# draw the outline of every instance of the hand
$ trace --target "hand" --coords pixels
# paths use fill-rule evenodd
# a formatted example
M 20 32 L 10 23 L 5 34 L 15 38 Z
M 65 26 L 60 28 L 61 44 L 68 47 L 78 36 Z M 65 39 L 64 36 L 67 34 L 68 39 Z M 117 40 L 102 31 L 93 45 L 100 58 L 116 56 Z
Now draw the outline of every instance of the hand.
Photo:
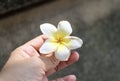
M 47 77 L 60 70 L 75 62 L 79 59 L 79 54 L 77 52 L 73 51 L 72 50 L 71 55 L 68 61 L 62 62 L 58 61 L 52 54 L 54 53 L 51 53 L 52 56 L 44 56 L 39 53 L 38 50 L 47 38 L 43 35 L 39 36 L 32 40 L 17 48 L 12 52 L 10 57 L 5 65 L 2 70 L 0 74 L 0 76 L 1 80 L 0 81 L 44 81 L 48 81 L 48 78 Z M 66 76 L 52 81 L 76 81 L 76 79 L 75 75 L 70 75 Z

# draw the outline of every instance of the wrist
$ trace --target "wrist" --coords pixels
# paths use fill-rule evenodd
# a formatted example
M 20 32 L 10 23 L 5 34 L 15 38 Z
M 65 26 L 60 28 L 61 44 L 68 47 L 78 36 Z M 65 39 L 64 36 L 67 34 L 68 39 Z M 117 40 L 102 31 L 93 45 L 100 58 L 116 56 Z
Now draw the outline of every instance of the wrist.
M 4 77 L 1 71 L 0 73 L 0 81 L 8 81 L 6 80 L 5 79 L 5 75 Z
M 15 81 L 11 76 L 10 78 L 11 74 L 4 72 L 0 72 L 0 81 Z

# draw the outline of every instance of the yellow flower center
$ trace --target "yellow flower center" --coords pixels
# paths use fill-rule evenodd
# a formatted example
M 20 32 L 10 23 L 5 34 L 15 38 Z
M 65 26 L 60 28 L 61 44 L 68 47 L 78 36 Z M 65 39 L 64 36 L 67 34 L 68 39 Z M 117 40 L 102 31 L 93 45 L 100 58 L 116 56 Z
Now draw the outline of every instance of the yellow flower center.
M 67 38 L 65 38 L 66 34 L 65 32 L 55 32 L 54 35 L 54 41 L 59 44 L 64 44 L 64 45 L 68 43 L 70 40 Z
M 61 44 L 65 41 L 61 38 L 57 38 L 56 41 L 57 43 Z

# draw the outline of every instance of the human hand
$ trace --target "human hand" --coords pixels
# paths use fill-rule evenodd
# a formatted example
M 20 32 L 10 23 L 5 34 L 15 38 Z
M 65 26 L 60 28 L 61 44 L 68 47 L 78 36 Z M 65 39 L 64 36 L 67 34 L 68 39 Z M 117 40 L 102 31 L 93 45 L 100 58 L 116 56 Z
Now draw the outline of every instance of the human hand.
M 41 35 L 19 47 L 12 52 L 10 57 L 5 65 L 2 70 L 0 74 L 0 81 L 48 81 L 48 78 L 47 77 L 60 70 L 75 62 L 79 59 L 79 54 L 77 52 L 73 51 L 72 50 L 71 55 L 68 61 L 61 62 L 54 57 L 52 52 L 50 55 L 52 56 L 45 56 L 41 55 L 38 51 L 41 46 L 47 38 L 43 35 Z M 52 81 L 76 81 L 76 77 L 73 75 L 70 75 L 66 76 Z

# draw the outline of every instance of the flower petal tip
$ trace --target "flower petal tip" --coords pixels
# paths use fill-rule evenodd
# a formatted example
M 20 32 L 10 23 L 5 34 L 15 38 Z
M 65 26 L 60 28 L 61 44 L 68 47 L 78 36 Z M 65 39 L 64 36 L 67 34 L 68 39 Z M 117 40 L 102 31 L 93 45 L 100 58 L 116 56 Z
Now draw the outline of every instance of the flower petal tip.
M 58 25 L 58 30 L 65 32 L 67 35 L 70 35 L 72 32 L 71 24 L 67 21 L 63 20 L 59 22 Z
M 49 23 L 43 23 L 45 24 L 41 24 L 40 27 L 41 32 L 47 36 L 48 37 L 53 35 L 53 33 L 57 31 L 57 28 L 53 25 Z
M 78 48 L 81 48 L 83 44 L 83 40 L 79 38 L 80 47 Z

